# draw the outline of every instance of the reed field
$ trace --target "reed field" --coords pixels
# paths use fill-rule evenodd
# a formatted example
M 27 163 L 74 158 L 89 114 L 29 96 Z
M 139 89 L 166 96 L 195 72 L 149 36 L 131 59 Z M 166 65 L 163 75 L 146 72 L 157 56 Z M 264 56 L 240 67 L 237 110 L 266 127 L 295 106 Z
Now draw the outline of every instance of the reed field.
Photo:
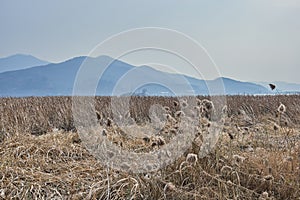
M 198 96 L 196 103 L 191 109 L 197 122 L 191 129 L 196 131 L 195 137 L 189 148 L 171 164 L 156 171 L 141 173 L 127 172 L 105 167 L 83 144 L 74 121 L 72 110 L 72 97 L 38 97 L 16 98 L 0 98 L 0 199 L 262 199 L 300 199 L 300 97 L 296 95 L 275 95 L 273 96 L 226 96 L 226 107 L 219 108 L 210 101 L 210 97 Z M 191 106 L 190 101 L 193 97 L 183 97 L 183 101 L 173 97 L 144 97 L 132 96 L 130 100 L 130 105 L 128 113 L 132 125 L 123 130 L 116 124 L 112 111 L 111 97 L 95 97 L 95 106 L 97 122 L 101 128 L 98 134 L 104 136 L 115 145 L 128 150 L 139 153 L 156 151 L 169 143 L 180 132 L 178 125 L 182 115 L 189 115 L 183 108 Z M 211 150 L 204 155 L 198 154 L 205 144 L 204 139 L 209 133 L 210 127 L 217 121 L 223 123 L 218 135 L 218 139 Z M 150 111 L 154 105 L 161 105 L 162 110 L 158 109 L 164 122 L 156 134 L 150 136 L 140 131 L 139 127 L 151 131 L 150 123 L 155 125 Z M 214 117 L 214 113 L 221 113 L 219 117 Z

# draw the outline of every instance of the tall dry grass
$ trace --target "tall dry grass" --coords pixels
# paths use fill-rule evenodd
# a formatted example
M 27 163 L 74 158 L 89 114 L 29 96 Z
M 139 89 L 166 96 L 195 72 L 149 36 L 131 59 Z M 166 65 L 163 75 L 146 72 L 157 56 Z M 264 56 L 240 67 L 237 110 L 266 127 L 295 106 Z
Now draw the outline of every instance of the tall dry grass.
M 6 98 L 0 99 L 1 106 L 0 125 L 1 134 L 0 145 L 0 198 L 7 199 L 300 199 L 300 124 L 300 97 L 296 96 L 230 96 L 226 98 L 228 106 L 225 115 L 223 129 L 220 133 L 220 137 L 213 151 L 202 157 L 197 156 L 203 142 L 202 135 L 206 134 L 211 122 L 208 115 L 199 115 L 200 122 L 197 128 L 199 132 L 192 145 L 183 155 L 172 164 L 156 172 L 143 174 L 126 173 L 103 167 L 83 146 L 77 134 L 72 115 L 72 97 L 50 97 Z M 143 125 L 150 120 L 148 109 L 155 103 L 168 107 L 169 118 L 170 122 L 159 134 L 165 142 L 157 142 L 153 145 L 154 138 L 142 139 L 143 143 L 139 143 L 122 135 L 114 134 L 117 128 L 108 124 L 108 118 L 113 118 L 110 108 L 110 97 L 96 97 L 96 110 L 100 113 L 107 137 L 128 149 L 143 151 L 150 151 L 168 142 L 172 134 L 177 134 L 176 129 L 178 105 L 174 104 L 175 98 L 151 97 L 133 97 L 131 101 L 130 114 L 139 125 Z M 286 112 L 279 115 L 277 109 L 281 102 L 286 106 Z M 147 148 L 140 150 L 141 144 L 145 145 L 150 144 Z M 208 97 L 197 97 L 202 100 Z

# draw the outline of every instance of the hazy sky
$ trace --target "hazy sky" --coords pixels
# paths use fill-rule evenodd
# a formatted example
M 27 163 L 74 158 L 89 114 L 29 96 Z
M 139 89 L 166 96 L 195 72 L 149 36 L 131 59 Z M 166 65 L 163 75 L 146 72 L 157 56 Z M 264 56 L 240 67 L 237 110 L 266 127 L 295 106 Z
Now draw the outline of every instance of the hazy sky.
M 24 1 L 6 0 L 0 0 L 0 58 L 18 53 L 30 54 L 42 59 L 52 62 L 59 62 L 80 55 L 87 55 L 98 44 L 110 36 L 129 29 L 145 27 L 160 27 L 172 29 L 182 32 L 193 38 L 205 47 L 218 66 L 222 76 L 249 81 L 270 81 L 279 80 L 300 83 L 300 0 L 190 0 L 186 1 L 172 0 L 155 1 L 137 0 L 84 1 L 66 0 L 62 1 L 54 0 L 48 1 L 28 0 Z M 143 62 L 136 57 L 131 63 L 138 64 Z M 186 70 L 179 62 L 177 67 L 181 67 L 181 72 Z

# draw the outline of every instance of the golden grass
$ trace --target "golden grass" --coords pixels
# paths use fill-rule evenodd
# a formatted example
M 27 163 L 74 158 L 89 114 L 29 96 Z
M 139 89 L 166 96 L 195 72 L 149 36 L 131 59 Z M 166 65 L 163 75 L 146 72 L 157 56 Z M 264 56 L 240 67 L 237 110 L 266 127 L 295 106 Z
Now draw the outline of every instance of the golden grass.
M 172 164 L 156 172 L 141 174 L 128 173 L 105 168 L 84 148 L 73 126 L 71 111 L 71 101 L 70 97 L 25 98 L 17 99 L 9 98 L 0 100 L 2 105 L 1 122 L 0 163 L 0 198 L 7 199 L 300 199 L 300 159 L 299 96 L 246 97 L 245 96 L 228 97 L 228 111 L 224 127 L 214 151 L 202 158 L 197 157 L 202 141 L 201 135 L 205 132 L 210 121 L 203 118 L 199 128 L 199 135 L 189 150 Z M 169 107 L 171 115 L 175 118 L 176 108 L 174 104 L 174 98 L 146 97 L 148 98 L 134 97 L 131 114 L 140 125 L 150 120 L 147 111 L 153 102 Z M 102 124 L 106 129 L 108 138 L 113 142 L 122 142 L 122 147 L 137 150 L 146 143 L 150 143 L 154 139 L 136 141 L 123 135 L 115 135 L 114 132 L 118 127 L 105 127 L 106 119 L 111 116 L 109 112 L 109 97 L 98 98 L 96 109 L 101 112 L 104 118 Z M 172 134 L 176 134 L 175 122 L 163 130 L 160 136 L 165 138 L 167 143 Z M 280 117 L 283 122 L 278 122 L 279 117 L 277 109 L 281 101 L 286 107 L 286 112 Z M 149 151 L 159 147 L 151 145 L 140 151 Z

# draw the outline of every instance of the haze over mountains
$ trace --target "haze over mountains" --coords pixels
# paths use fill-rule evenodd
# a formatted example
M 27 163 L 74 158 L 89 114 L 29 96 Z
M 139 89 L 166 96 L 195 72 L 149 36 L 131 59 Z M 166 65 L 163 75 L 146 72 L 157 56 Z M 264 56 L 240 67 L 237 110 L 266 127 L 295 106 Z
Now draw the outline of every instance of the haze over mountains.
M 202 80 L 178 74 L 174 74 L 163 72 L 147 66 L 143 66 L 137 67 L 121 61 L 113 59 L 107 56 L 100 56 L 96 58 L 85 57 L 85 56 L 73 58 L 64 62 L 54 64 L 39 60 L 31 56 L 24 56 L 19 55 L 6 58 L 0 60 L 0 76 L 0 97 L 11 96 L 17 97 L 26 96 L 65 96 L 72 95 L 73 91 L 74 83 L 78 70 L 83 62 L 88 63 L 88 67 L 95 71 L 103 70 L 106 65 L 111 63 L 107 69 L 103 73 L 96 90 L 96 95 L 114 95 L 115 89 L 117 88 L 118 95 L 126 95 L 130 94 L 141 95 L 161 95 L 165 96 L 176 95 L 190 95 L 195 94 L 199 95 L 222 94 L 222 90 L 219 86 L 223 83 L 225 88 L 225 93 L 229 95 L 246 94 L 252 95 L 255 94 L 270 94 L 274 93 L 270 89 L 259 84 L 248 82 L 243 82 L 223 77 L 213 80 Z M 300 91 L 300 85 L 294 84 L 292 89 L 299 89 L 294 91 Z M 137 83 L 145 83 L 145 80 L 149 84 L 144 84 L 139 87 L 134 86 Z M 89 84 L 88 77 L 84 84 Z M 37 66 L 28 68 L 28 67 L 36 64 Z M 174 87 L 176 91 L 172 90 Z

